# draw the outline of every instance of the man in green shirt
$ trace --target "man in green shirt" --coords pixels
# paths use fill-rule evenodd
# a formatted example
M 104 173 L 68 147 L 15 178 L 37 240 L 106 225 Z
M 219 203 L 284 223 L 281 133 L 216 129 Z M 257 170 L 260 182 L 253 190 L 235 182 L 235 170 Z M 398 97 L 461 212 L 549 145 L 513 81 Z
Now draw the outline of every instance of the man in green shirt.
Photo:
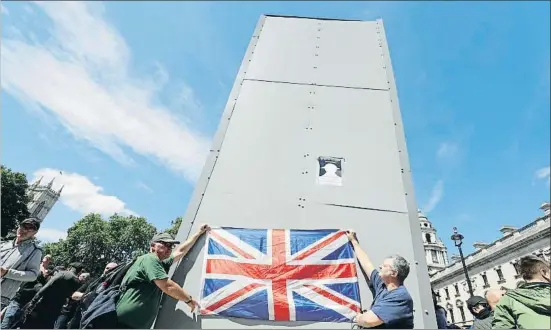
M 199 304 L 175 282 L 168 278 L 168 271 L 173 262 L 177 261 L 186 255 L 196 242 L 199 237 L 211 228 L 207 225 L 203 225 L 198 231 L 183 243 L 174 249 L 175 245 L 181 243 L 176 241 L 167 233 L 161 233 L 154 236 L 150 246 L 150 253 L 139 257 L 130 268 L 123 279 L 122 284 L 126 289 L 119 299 L 116 309 L 120 328 L 149 329 L 153 324 L 159 308 L 161 296 L 163 292 L 175 299 L 183 301 L 194 311 Z

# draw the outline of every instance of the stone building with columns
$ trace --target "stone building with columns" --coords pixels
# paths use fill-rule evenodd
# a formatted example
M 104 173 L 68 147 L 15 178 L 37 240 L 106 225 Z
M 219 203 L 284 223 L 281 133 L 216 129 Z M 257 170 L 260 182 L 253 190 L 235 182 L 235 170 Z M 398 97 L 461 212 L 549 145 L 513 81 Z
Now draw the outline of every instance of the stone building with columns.
M 490 243 L 478 242 L 474 244 L 475 252 L 465 256 L 465 261 L 471 281 L 474 295 L 485 296 L 485 292 L 490 288 L 496 288 L 500 287 L 513 288 L 517 287 L 522 281 L 518 271 L 518 262 L 521 257 L 531 254 L 539 256 L 549 261 L 551 259 L 550 252 L 550 241 L 551 237 L 550 224 L 550 203 L 544 203 L 540 208 L 544 214 L 521 228 L 504 226 L 500 229 L 502 237 Z M 461 323 L 470 324 L 473 318 L 466 306 L 466 301 L 469 297 L 468 288 L 460 259 L 452 256 L 450 264 L 446 267 L 430 274 L 432 287 L 439 295 L 437 303 L 447 309 L 447 318 L 450 323 Z

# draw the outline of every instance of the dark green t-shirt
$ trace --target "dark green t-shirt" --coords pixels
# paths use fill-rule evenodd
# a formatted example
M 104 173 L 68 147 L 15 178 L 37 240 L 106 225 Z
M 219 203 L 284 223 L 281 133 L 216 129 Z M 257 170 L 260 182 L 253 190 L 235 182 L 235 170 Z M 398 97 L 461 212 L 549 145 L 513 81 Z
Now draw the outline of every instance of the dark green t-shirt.
M 172 256 L 162 261 L 153 253 L 139 257 L 134 264 L 130 268 L 122 281 L 127 287 L 126 291 L 122 294 L 117 304 L 117 313 L 119 322 L 136 329 L 148 329 L 152 326 L 157 314 L 159 308 L 162 292 L 152 280 L 168 279 L 168 271 L 174 260 Z

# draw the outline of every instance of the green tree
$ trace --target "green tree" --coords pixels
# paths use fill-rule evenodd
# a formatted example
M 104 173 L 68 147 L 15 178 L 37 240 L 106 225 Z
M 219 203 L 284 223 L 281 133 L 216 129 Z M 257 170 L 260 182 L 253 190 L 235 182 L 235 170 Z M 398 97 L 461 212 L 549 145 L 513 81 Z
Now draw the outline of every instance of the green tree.
M 27 205 L 29 201 L 29 196 L 27 196 L 28 181 L 24 173 L 15 172 L 1 164 L 1 237 L 4 238 L 13 230 L 17 227 L 18 223 L 29 216 Z
M 171 222 L 171 226 L 163 232 L 169 233 L 173 237 L 175 238 L 178 232 L 182 222 L 183 218 L 182 217 L 178 217 L 172 221 Z
M 85 216 L 68 229 L 67 237 L 55 243 L 48 243 L 44 245 L 44 252 L 52 255 L 54 266 L 62 265 L 66 266 L 70 263 L 76 261 L 81 262 L 86 270 L 94 276 L 100 275 L 106 264 L 110 262 L 122 263 L 148 251 L 151 238 L 158 230 L 143 217 L 115 215 L 106 220 L 101 215 L 92 213 Z

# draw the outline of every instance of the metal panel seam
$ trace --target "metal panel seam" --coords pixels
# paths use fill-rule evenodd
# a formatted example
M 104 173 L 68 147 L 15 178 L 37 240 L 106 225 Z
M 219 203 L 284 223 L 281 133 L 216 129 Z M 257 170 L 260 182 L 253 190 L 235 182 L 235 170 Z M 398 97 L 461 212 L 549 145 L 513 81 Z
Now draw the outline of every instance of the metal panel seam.
M 361 20 L 345 19 L 330 18 L 318 17 L 296 16 L 290 15 L 284 15 L 268 14 L 263 15 L 267 17 L 285 18 L 306 19 L 319 20 L 334 21 L 355 22 L 370 22 L 368 21 Z
M 313 83 L 308 83 L 292 82 L 279 80 L 279 81 L 274 80 L 270 80 L 250 78 L 246 78 L 242 80 L 245 81 L 251 81 L 260 82 L 273 83 L 288 84 L 295 85 L 323 87 L 336 88 L 354 89 L 361 90 L 385 91 L 389 91 L 389 89 L 376 88 L 364 87 L 349 86 L 335 85 L 329 85 Z
M 380 46 L 387 75 L 387 82 L 389 86 L 389 93 L 393 117 L 395 124 L 395 134 L 398 147 L 402 180 L 404 187 L 406 203 L 409 213 L 409 220 L 412 239 L 414 260 L 414 265 L 417 275 L 419 295 L 420 300 L 424 298 L 423 292 L 430 293 L 430 280 L 423 247 L 420 240 L 421 232 L 417 217 L 417 204 L 414 193 L 413 181 L 411 175 L 411 170 L 408 157 L 405 135 L 399 105 L 397 90 L 385 31 L 382 19 L 377 19 L 377 30 L 380 40 L 379 46 Z M 421 314 L 422 327 L 431 326 L 436 326 L 434 317 L 435 313 L 433 304 L 428 302 L 420 303 L 425 310 Z

